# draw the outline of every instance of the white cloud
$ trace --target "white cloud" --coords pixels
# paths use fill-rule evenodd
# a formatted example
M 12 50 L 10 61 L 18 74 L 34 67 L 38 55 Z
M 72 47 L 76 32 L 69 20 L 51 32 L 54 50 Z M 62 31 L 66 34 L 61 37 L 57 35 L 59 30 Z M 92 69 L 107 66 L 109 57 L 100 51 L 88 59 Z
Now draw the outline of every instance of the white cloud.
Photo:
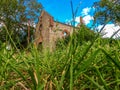
M 77 16 L 75 19 L 75 23 L 76 21 L 75 25 L 76 27 L 79 22 L 80 24 L 80 17 L 82 16 L 83 17 L 83 21 L 85 25 L 89 24 L 92 19 L 93 21 L 93 16 L 92 16 L 88 13 L 94 10 L 94 7 L 87 7 L 83 9 L 82 8 L 81 16 Z M 70 20 L 66 19 L 66 23 L 69 24 L 67 23 L 72 21 L 72 19 Z
M 89 15 L 91 14 L 89 13 L 94 11 L 94 7 L 87 7 L 83 9 L 82 8 L 81 16 L 83 16 L 83 21 L 85 24 L 86 25 L 90 24 L 90 21 L 94 19 L 93 16 Z M 78 20 L 77 17 L 76 20 Z
M 83 17 L 83 20 L 86 25 L 90 23 L 91 20 L 93 20 L 93 17 L 89 15 L 87 15 Z
M 65 22 L 65 24 L 71 25 L 72 19 L 66 19 Z
M 104 38 L 109 37 L 111 37 L 116 31 L 120 29 L 120 26 L 117 26 L 113 24 L 107 24 L 104 28 L 101 33 L 102 33 Z M 119 37 L 120 33 L 120 30 L 119 32 L 112 38 L 116 38 Z M 99 31 L 103 26 L 104 25 L 99 25 L 98 27 Z
M 80 23 L 80 16 L 79 16 L 75 18 L 75 21 L 78 23 Z
M 83 17 L 83 21 L 85 25 L 89 24 L 92 19 L 93 21 L 93 17 L 89 15 L 87 15 Z M 80 23 L 80 16 L 79 16 L 75 18 L 76 23 Z
M 87 8 L 89 7 L 87 7 L 83 9 L 81 13 L 83 16 L 86 15 L 88 15 L 89 11 L 90 13 L 91 7 Z
M 79 22 L 80 24 L 80 18 L 82 15 L 83 19 L 84 24 L 86 24 L 86 25 L 90 23 L 91 20 L 93 20 L 93 16 L 89 15 L 89 13 L 91 10 L 95 10 L 93 9 L 95 8 L 87 7 L 83 9 L 81 13 L 81 16 L 77 16 L 75 19 L 76 25 L 75 25 L 76 27 Z M 66 20 L 66 22 L 69 22 L 69 20 Z

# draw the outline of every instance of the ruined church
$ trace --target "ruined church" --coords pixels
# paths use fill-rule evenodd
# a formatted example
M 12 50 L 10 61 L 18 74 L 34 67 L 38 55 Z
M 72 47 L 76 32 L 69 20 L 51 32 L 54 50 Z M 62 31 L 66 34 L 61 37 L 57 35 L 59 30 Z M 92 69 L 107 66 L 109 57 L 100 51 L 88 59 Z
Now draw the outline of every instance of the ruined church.
M 54 19 L 50 14 L 43 10 L 41 13 L 41 15 L 40 15 L 38 23 L 36 27 L 35 34 L 35 39 L 34 43 L 36 47 L 37 45 L 37 47 L 42 44 L 44 48 L 48 47 L 52 49 L 54 48 L 57 40 L 60 39 L 61 39 L 71 34 L 72 34 L 73 30 L 73 26 L 66 24 L 60 22 L 54 21 Z

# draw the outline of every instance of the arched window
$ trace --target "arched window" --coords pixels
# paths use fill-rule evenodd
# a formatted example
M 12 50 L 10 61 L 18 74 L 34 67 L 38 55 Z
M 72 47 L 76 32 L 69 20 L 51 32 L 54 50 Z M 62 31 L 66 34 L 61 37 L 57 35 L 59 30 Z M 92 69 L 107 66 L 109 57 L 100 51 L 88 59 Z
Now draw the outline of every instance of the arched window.
M 68 30 L 66 30 L 66 29 L 62 31 L 62 36 L 65 37 L 69 36 L 69 34 L 70 34 Z
M 67 32 L 63 32 L 63 35 L 66 36 L 67 36 Z

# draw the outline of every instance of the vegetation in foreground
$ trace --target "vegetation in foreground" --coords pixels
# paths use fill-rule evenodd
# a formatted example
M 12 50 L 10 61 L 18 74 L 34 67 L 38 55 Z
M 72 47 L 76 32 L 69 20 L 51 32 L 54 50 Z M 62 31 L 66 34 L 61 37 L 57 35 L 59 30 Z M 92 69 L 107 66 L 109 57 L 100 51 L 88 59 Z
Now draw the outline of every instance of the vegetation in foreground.
M 53 51 L 55 52 L 50 52 L 47 50 L 43 50 L 42 52 L 38 50 L 31 45 L 29 49 L 29 52 L 28 50 L 20 51 L 12 50 L 12 49 L 8 51 L 4 45 L 2 47 L 0 51 L 0 67 L 1 65 L 0 72 L 0 89 L 3 90 L 84 90 L 88 89 L 93 90 L 119 90 L 120 88 L 120 62 L 120 55 L 119 57 L 120 51 L 120 41 L 118 40 L 106 39 L 101 39 L 97 34 L 92 41 L 83 41 L 81 45 L 81 41 L 77 39 L 77 35 L 72 34 L 74 35 L 70 38 L 70 40 L 67 45 L 63 43 L 61 43 L 61 47 L 57 48 Z
M 0 90 L 119 90 L 120 88 L 120 55 L 120 42 L 118 38 L 118 40 L 108 39 L 101 39 L 101 36 L 100 38 L 98 33 L 95 37 L 91 35 L 92 36 L 92 40 L 86 36 L 84 36 L 89 34 L 90 33 L 83 32 L 85 28 L 78 33 L 78 35 L 74 34 L 70 37 L 69 41 L 65 42 L 64 41 L 58 44 L 59 45 L 54 52 L 50 52 L 47 50 L 43 50 L 42 52 L 38 50 L 33 46 L 29 46 L 29 49 L 27 49 L 20 51 L 17 49 L 14 38 L 12 39 L 13 32 L 9 32 L 10 36 L 7 31 L 14 30 L 15 30 L 12 25 L 13 22 L 8 22 L 8 24 L 5 24 L 7 28 L 6 30 L 7 34 L 8 35 L 1 40 L 6 41 L 5 38 L 11 42 L 14 47 L 14 48 L 10 50 L 6 50 L 6 46 L 2 42 L 0 49 L 0 67 L 1 65 L 0 72 Z M 110 5 L 114 3 L 112 3 L 108 0 L 101 0 L 101 2 L 95 4 L 99 7 L 105 8 L 103 9 L 98 9 L 103 11 L 99 11 L 99 13 L 95 15 L 100 18 L 94 20 L 96 20 L 102 18 L 99 23 L 106 23 L 106 21 L 110 20 L 111 17 L 112 21 L 119 21 L 119 2 L 116 6 Z M 6 2 L 2 2 L 1 7 L 5 5 L 3 4 Z M 108 13 L 107 14 L 104 10 L 105 10 L 107 11 L 111 13 Z M 104 17 L 108 14 L 109 18 Z M 5 35 L 4 33 L 0 36 Z M 1 8 L 1 12 L 2 12 L 2 8 Z M 104 12 L 106 13 L 100 13 Z M 13 23 L 16 24 L 16 22 Z M 26 0 L 21 0 L 24 1 Z M 20 4 L 15 4 L 18 5 Z M 6 18 L 9 19 L 11 18 Z M 10 26 L 9 28 L 7 27 Z

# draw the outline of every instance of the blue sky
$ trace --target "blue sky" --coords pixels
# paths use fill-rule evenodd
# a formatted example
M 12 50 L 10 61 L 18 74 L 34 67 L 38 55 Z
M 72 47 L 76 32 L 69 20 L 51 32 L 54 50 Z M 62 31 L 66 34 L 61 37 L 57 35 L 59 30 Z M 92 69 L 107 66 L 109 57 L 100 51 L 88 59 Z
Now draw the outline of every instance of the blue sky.
M 66 22 L 67 20 L 71 20 L 72 18 L 71 7 L 70 2 L 71 0 L 39 0 L 37 1 L 41 2 L 45 10 L 53 16 L 55 20 L 62 22 Z M 77 16 L 84 16 L 80 13 L 84 10 L 83 9 L 88 7 L 89 9 L 93 4 L 93 2 L 99 1 L 97 0 L 72 0 L 73 4 L 74 10 L 76 9 L 79 4 L 80 4 L 79 10 L 78 11 Z
M 73 6 L 74 10 L 74 12 L 79 4 L 80 4 L 80 7 L 79 7 L 77 15 L 75 20 L 76 20 L 77 23 L 79 23 L 79 17 L 82 16 L 83 18 L 84 23 L 89 27 L 91 27 L 92 23 L 93 19 L 94 21 L 93 14 L 94 11 L 96 9 L 92 7 L 93 3 L 101 0 L 37 0 L 43 5 L 44 9 L 45 10 L 52 16 L 55 18 L 53 19 L 61 22 L 66 23 L 67 23 L 71 21 L 72 19 L 72 15 L 70 1 L 74 2 L 73 3 Z M 120 26 L 116 26 L 113 24 L 107 24 L 104 29 L 102 33 L 107 33 L 102 37 L 111 37 L 113 33 L 119 29 L 120 27 Z M 102 28 L 102 25 L 100 25 L 99 24 L 98 29 Z

